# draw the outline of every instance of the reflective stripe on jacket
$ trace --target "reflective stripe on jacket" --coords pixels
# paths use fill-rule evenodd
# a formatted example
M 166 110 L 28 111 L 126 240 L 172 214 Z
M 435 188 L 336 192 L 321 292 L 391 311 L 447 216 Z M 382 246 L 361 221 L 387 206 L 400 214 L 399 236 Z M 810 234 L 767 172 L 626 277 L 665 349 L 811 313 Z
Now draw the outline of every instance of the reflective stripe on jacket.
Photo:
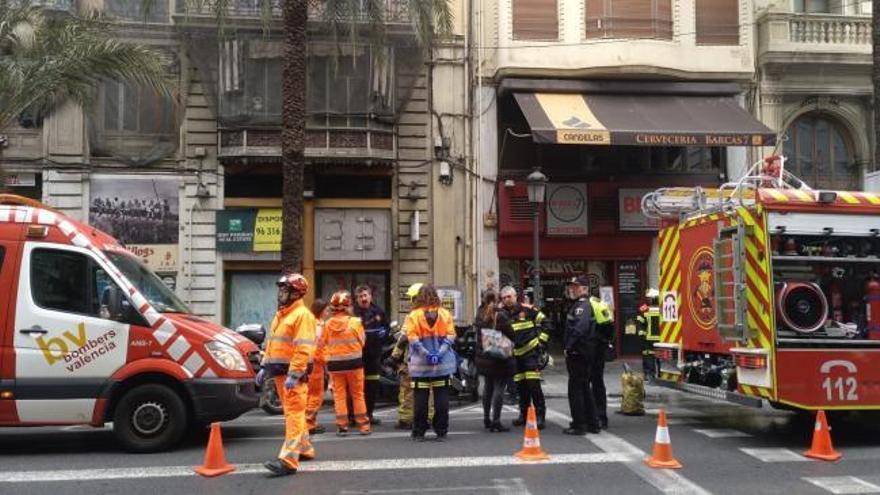
M 410 377 L 419 378 L 444 377 L 454 373 L 456 365 L 456 356 L 452 348 L 456 334 L 452 316 L 446 309 L 437 306 L 418 308 L 408 313 L 404 326 L 410 347 L 409 366 Z M 437 354 L 440 358 L 440 362 L 434 366 L 428 363 L 429 354 Z M 427 312 L 434 312 L 437 316 L 436 321 L 431 326 L 425 317 Z
M 503 308 L 504 313 L 508 318 L 514 331 L 514 356 L 518 358 L 522 358 L 536 351 L 539 346 L 547 343 L 549 339 L 549 334 L 546 330 L 546 319 L 543 313 L 535 308 L 524 305 L 516 305 L 510 308 Z
M 363 350 L 365 339 L 363 324 L 359 318 L 344 313 L 335 315 L 326 321 L 320 345 L 329 371 L 342 371 L 363 368 Z
M 300 299 L 278 311 L 273 320 L 264 358 L 262 363 L 269 371 L 269 375 L 277 375 L 286 373 L 291 376 L 300 377 L 306 374 L 309 364 L 312 360 L 316 349 L 316 329 L 317 321 L 309 309 L 305 307 L 303 300 Z

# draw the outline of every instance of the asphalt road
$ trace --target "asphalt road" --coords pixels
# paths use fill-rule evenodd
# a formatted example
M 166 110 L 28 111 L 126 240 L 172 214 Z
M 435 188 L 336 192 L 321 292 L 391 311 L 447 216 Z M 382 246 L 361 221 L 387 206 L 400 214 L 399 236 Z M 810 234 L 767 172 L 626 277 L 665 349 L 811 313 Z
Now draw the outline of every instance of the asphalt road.
M 565 376 L 550 373 L 546 378 L 550 424 L 540 437 L 543 447 L 553 457 L 547 462 L 523 463 L 511 455 L 522 446 L 522 430 L 491 434 L 482 429 L 482 411 L 478 404 L 454 404 L 450 437 L 446 442 L 411 443 L 407 433 L 392 429 L 397 412 L 384 407 L 378 415 L 385 421 L 372 436 L 339 438 L 327 433 L 314 438 L 318 459 L 303 464 L 299 475 L 280 479 L 266 479 L 261 463 L 277 454 L 283 431 L 282 419 L 255 411 L 222 426 L 227 459 L 238 467 L 235 473 L 209 480 L 192 474 L 191 468 L 203 461 L 206 435 L 195 435 L 175 452 L 145 455 L 120 453 L 109 431 L 82 427 L 21 429 L 0 429 L 0 494 L 188 494 L 350 494 L 576 494 L 691 493 L 695 494 L 772 493 L 824 494 L 831 493 L 880 493 L 880 415 L 832 417 L 834 447 L 845 456 L 837 464 L 810 460 L 801 455 L 810 444 L 813 419 L 789 412 L 748 408 L 649 386 L 646 416 L 632 417 L 611 414 L 609 431 L 577 438 L 560 434 L 568 419 L 568 406 L 564 396 Z M 652 450 L 659 407 L 667 411 L 674 455 L 685 466 L 679 470 L 654 470 L 644 465 L 643 458 Z M 611 365 L 606 378 L 612 394 L 618 390 L 619 366 Z M 328 405 L 320 418 L 331 427 L 332 414 Z M 610 397 L 609 412 L 619 408 L 619 398 Z M 509 423 L 516 413 L 510 408 L 503 419 Z

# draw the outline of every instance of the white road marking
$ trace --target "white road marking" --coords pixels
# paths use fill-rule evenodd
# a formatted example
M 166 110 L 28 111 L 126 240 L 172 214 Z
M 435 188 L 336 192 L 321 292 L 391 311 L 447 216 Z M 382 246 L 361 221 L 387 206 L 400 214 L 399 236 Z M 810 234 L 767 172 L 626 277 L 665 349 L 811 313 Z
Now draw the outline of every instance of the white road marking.
M 410 438 L 411 432 L 402 431 L 400 432 L 375 432 L 370 435 L 362 436 L 356 431 L 350 431 L 348 437 L 338 437 L 329 430 L 325 434 L 311 435 L 310 439 L 312 443 L 322 443 L 344 441 L 371 440 L 397 438 Z M 279 435 L 273 436 L 230 437 L 225 439 L 226 442 L 251 441 L 283 441 L 284 437 L 284 433 L 279 433 Z M 479 434 L 479 431 L 453 431 L 448 433 L 449 436 Z
M 409 494 L 432 493 L 448 493 L 463 492 L 467 493 L 484 492 L 498 493 L 500 495 L 531 495 L 521 477 L 512 479 L 492 479 L 493 485 L 485 486 L 474 486 L 431 488 L 391 489 L 365 490 L 345 490 L 340 492 L 341 495 L 372 494 L 378 495 L 381 494 Z
M 694 429 L 693 431 L 713 439 L 724 438 L 742 438 L 751 437 L 752 435 L 741 431 L 730 429 Z
M 626 455 L 630 458 L 624 465 L 645 481 L 653 486 L 663 493 L 673 493 L 681 495 L 687 494 L 696 495 L 707 495 L 711 493 L 675 471 L 667 469 L 653 469 L 644 464 L 643 460 L 647 454 L 624 439 L 610 433 L 606 430 L 599 434 L 589 434 L 584 437 L 608 455 L 612 452 Z M 547 418 L 561 426 L 567 427 L 571 420 L 570 416 L 547 408 Z
M 781 448 L 740 448 L 739 450 L 765 463 L 782 462 L 808 462 L 812 460 L 805 457 L 789 449 Z
M 320 472 L 337 472 L 421 469 L 471 468 L 497 466 L 554 465 L 610 463 L 619 462 L 635 462 L 633 455 L 626 453 L 605 453 L 556 454 L 549 460 L 536 462 L 522 461 L 512 455 L 494 456 L 417 458 L 325 461 L 310 461 L 301 463 L 299 473 Z M 165 466 L 159 467 L 120 468 L 71 470 L 19 471 L 0 472 L 0 483 L 68 482 L 73 481 L 186 477 L 196 476 L 192 466 Z M 262 464 L 238 464 L 233 474 L 267 473 Z
M 880 486 L 868 482 L 853 476 L 839 476 L 837 477 L 809 477 L 801 479 L 826 490 L 834 494 L 851 494 L 880 493 Z

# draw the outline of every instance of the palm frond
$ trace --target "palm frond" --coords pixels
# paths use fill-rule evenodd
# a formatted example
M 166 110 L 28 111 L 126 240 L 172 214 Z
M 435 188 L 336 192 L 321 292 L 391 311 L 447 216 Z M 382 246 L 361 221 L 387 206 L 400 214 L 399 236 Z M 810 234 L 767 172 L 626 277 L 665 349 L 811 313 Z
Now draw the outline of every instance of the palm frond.
M 46 114 L 66 99 L 87 106 L 93 96 L 96 85 L 104 80 L 126 81 L 146 85 L 165 97 L 171 95 L 175 89 L 168 77 L 161 53 L 151 48 L 126 42 L 118 34 L 112 21 L 98 12 L 80 17 L 70 16 L 46 17 L 39 8 L 26 7 L 0 11 L 0 128 L 4 127 L 21 112 L 29 108 L 37 108 Z

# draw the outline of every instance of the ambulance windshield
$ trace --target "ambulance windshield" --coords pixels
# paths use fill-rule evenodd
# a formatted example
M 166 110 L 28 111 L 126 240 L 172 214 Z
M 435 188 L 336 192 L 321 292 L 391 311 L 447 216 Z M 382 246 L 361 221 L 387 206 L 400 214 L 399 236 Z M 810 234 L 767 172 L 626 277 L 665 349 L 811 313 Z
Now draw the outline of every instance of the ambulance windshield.
M 187 307 L 161 279 L 134 257 L 123 253 L 105 250 L 105 254 L 112 262 L 143 295 L 157 311 L 164 313 L 191 313 Z

